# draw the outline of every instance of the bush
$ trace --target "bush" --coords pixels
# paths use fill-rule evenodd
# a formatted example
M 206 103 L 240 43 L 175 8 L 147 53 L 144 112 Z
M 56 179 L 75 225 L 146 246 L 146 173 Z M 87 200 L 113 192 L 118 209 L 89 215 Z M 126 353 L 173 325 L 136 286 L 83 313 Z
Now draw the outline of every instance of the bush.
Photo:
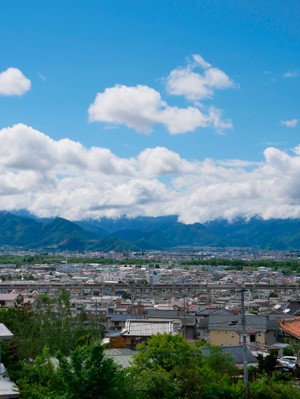
M 294 352 L 292 348 L 290 347 L 285 347 L 283 350 L 283 356 L 293 356 L 294 354 Z

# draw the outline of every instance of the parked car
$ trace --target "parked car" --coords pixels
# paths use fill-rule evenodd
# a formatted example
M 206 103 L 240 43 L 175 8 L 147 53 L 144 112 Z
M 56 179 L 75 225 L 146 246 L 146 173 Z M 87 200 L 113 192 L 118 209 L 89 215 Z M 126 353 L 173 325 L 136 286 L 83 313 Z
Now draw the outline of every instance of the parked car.
M 286 367 L 290 369 L 295 367 L 297 361 L 297 357 L 293 356 L 284 356 L 278 359 L 281 364 Z

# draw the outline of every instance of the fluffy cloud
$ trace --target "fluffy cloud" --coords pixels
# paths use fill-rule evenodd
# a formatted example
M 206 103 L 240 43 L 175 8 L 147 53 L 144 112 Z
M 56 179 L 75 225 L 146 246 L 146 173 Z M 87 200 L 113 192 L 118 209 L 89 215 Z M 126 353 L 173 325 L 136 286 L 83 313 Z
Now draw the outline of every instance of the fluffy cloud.
M 211 97 L 216 89 L 223 89 L 233 87 L 234 83 L 224 72 L 217 68 L 213 68 L 210 64 L 204 61 L 202 57 L 198 55 L 194 55 L 193 60 L 188 62 L 188 65 L 184 68 L 178 68 L 172 71 L 166 80 L 167 89 L 170 94 L 180 96 L 182 95 L 189 100 L 200 100 Z M 194 71 L 199 68 L 204 71 L 201 73 Z
M 123 124 L 140 132 L 147 132 L 152 128 L 153 124 L 158 123 L 158 118 L 162 108 L 166 106 L 165 102 L 163 102 L 159 93 L 153 89 L 146 86 L 139 85 L 135 87 L 129 87 L 122 85 L 116 85 L 115 87 L 106 89 L 103 93 L 98 93 L 94 103 L 90 106 L 88 112 L 90 122 L 99 121 L 119 124 Z
M 15 68 L 9 68 L 5 71 L 0 73 L 0 95 L 5 96 L 20 96 L 24 94 L 31 89 L 31 81 L 25 77 L 19 69 Z
M 112 154 L 110 150 L 105 148 L 93 147 L 89 150 L 80 144 L 69 139 L 64 139 L 57 141 L 53 140 L 48 136 L 32 128 L 22 124 L 17 124 L 10 128 L 5 128 L 0 131 L 0 153 L 1 165 L 11 170 L 32 170 L 44 173 L 51 171 L 55 173 L 72 174 L 77 174 L 79 170 L 100 173 L 107 175 L 118 175 L 131 176 L 136 172 L 131 160 L 121 159 Z
M 123 85 L 115 85 L 114 87 L 106 88 L 104 92 L 98 93 L 94 101 L 88 109 L 89 122 L 103 122 L 115 125 L 124 125 L 142 133 L 150 133 L 154 126 L 158 124 L 164 125 L 171 135 L 190 132 L 200 127 L 213 127 L 219 132 L 233 127 L 231 120 L 221 120 L 222 111 L 212 106 L 204 107 L 198 103 L 185 108 L 174 106 L 170 106 L 163 100 L 159 92 L 145 85 L 138 85 L 134 87 L 130 87 Z M 175 69 L 165 81 L 169 93 L 173 95 L 182 95 L 191 100 L 197 100 L 212 96 L 214 89 L 222 89 L 233 86 L 232 80 L 221 70 L 214 68 L 199 55 L 193 55 L 193 64 L 189 63 L 185 69 Z M 195 67 L 204 69 L 203 75 L 192 71 Z
M 296 126 L 298 122 L 298 120 L 296 119 L 291 119 L 293 120 L 281 121 L 281 124 L 291 128 L 297 127 Z
M 218 218 L 226 218 L 231 220 L 237 217 L 249 218 L 257 215 L 265 219 L 274 218 L 300 217 L 300 145 L 290 154 L 270 146 L 264 150 L 264 161 L 258 164 L 239 160 L 220 161 L 209 159 L 190 162 L 178 154 L 163 147 L 149 148 L 129 159 L 117 157 L 109 149 L 97 147 L 87 148 L 80 143 L 67 139 L 57 141 L 26 125 L 19 124 L 14 126 L 0 130 L 0 210 L 25 209 L 42 217 L 60 216 L 73 220 L 86 218 L 117 217 L 125 214 L 131 217 L 142 215 L 147 216 L 156 216 L 178 214 L 181 221 L 187 223 L 204 222 Z
M 102 93 L 98 93 L 94 102 L 89 108 L 88 112 L 90 122 L 106 122 L 114 124 L 122 124 L 139 132 L 146 133 L 150 133 L 154 125 L 159 124 L 165 125 L 170 134 L 179 134 L 193 131 L 199 127 L 206 127 L 213 126 L 219 130 L 231 128 L 232 124 L 230 120 L 226 121 L 221 121 L 221 110 L 211 107 L 208 112 L 204 113 L 197 107 L 193 107 L 181 108 L 168 106 L 166 102 L 162 100 L 160 93 L 150 87 L 139 85 L 135 87 L 130 87 L 122 85 L 117 85 L 114 87 L 108 88 Z
M 147 177 L 153 177 L 165 175 L 178 175 L 176 174 L 195 172 L 196 170 L 196 164 L 191 163 L 181 158 L 180 155 L 163 147 L 158 147 L 154 148 L 150 148 L 146 149 L 140 153 L 138 157 L 138 161 L 139 167 L 142 173 Z

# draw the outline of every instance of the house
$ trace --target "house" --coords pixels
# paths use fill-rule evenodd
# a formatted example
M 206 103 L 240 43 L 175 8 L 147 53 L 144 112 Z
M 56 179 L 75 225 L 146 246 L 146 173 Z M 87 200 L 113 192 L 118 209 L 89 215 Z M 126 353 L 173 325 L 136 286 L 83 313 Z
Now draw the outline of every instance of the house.
M 197 338 L 196 331 L 196 319 L 194 315 L 191 315 L 183 311 L 163 310 L 148 310 L 145 316 L 146 320 L 157 321 L 163 321 L 167 322 L 172 321 L 174 326 L 174 329 L 181 332 L 187 340 L 192 340 Z
M 127 315 L 119 314 L 109 314 L 106 316 L 107 322 L 107 328 L 111 330 L 121 330 L 125 327 L 125 323 L 126 323 L 128 319 L 143 319 L 146 317 L 143 315 L 135 315 L 125 314 Z
M 212 345 L 225 346 L 232 346 L 241 345 L 242 341 L 242 320 L 241 315 L 229 315 L 227 316 L 211 315 L 209 319 L 208 330 L 209 328 L 210 338 L 209 340 Z M 246 337 L 247 345 L 253 349 L 266 345 L 270 346 L 278 342 L 277 338 L 279 330 L 277 323 L 271 322 L 266 316 L 246 315 Z
M 233 316 L 231 315 L 235 314 L 228 310 L 224 309 L 218 309 L 205 307 L 205 308 L 200 310 L 196 315 L 196 333 L 197 339 L 203 339 L 207 341 L 209 341 L 210 336 L 209 325 L 209 320 L 210 316 Z
M 160 321 L 140 320 L 130 319 L 126 321 L 125 326 L 120 335 L 125 338 L 126 345 L 129 347 L 134 347 L 142 342 L 147 342 L 152 335 L 163 334 L 165 333 L 174 335 L 178 334 L 178 331 L 174 329 L 173 321 Z
M 287 337 L 292 338 L 294 341 L 299 342 L 300 340 L 300 317 L 296 317 L 292 318 L 284 318 L 280 321 L 278 323 L 281 329 L 284 336 Z
M 3 307 L 14 307 L 14 306 L 18 301 L 18 300 L 22 301 L 22 297 L 20 293 L 11 293 L 9 294 L 0 294 L 0 306 Z
M 209 327 L 209 318 L 205 317 L 206 318 L 200 318 L 197 323 L 197 339 L 201 340 L 204 339 L 205 341 L 209 341 L 210 336 Z

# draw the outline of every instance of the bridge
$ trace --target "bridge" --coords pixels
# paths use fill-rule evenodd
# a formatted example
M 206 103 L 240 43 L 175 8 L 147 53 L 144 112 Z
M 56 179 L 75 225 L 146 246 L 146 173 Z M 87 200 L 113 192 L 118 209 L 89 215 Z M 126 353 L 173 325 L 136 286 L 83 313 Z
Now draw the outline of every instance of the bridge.
M 155 293 L 166 294 L 172 296 L 177 293 L 185 296 L 189 296 L 193 294 L 214 293 L 222 291 L 228 291 L 232 294 L 239 292 L 242 288 L 252 292 L 256 292 L 261 290 L 266 291 L 273 291 L 277 292 L 281 291 L 297 293 L 300 289 L 299 284 L 253 284 L 247 283 L 240 285 L 232 283 L 193 283 L 168 283 L 138 284 L 132 284 L 121 282 L 117 283 L 107 282 L 96 283 L 52 282 L 15 281 L 10 282 L 0 282 L 0 292 L 10 292 L 13 290 L 26 290 L 31 291 L 35 290 L 39 292 L 50 292 L 54 290 L 59 291 L 64 290 L 86 292 L 86 290 L 91 292 L 96 291 L 103 297 L 104 292 L 109 292 L 113 295 L 117 291 L 125 291 L 131 294 L 132 298 L 138 296 L 149 296 L 153 297 Z

